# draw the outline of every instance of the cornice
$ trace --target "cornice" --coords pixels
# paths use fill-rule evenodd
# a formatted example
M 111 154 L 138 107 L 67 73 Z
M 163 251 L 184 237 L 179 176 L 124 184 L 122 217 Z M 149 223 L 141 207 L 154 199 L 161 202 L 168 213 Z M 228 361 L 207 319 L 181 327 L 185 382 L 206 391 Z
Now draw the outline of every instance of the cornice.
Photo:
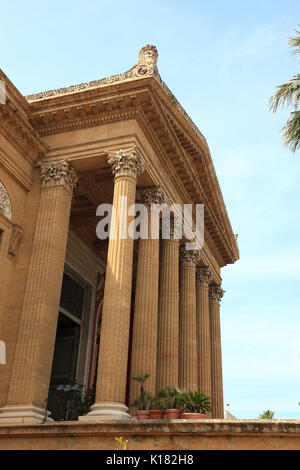
M 4 81 L 6 94 L 6 103 L 0 105 L 0 132 L 16 149 L 25 159 L 31 163 L 34 163 L 39 157 L 41 155 L 45 153 L 47 149 L 30 123 L 30 106 L 26 100 L 15 87 L 0 68 L 0 79 Z
M 74 93 L 101 87 L 139 78 L 143 78 L 149 76 L 158 76 L 157 61 L 158 53 L 154 45 L 146 45 L 140 50 L 137 64 L 125 73 L 119 74 L 105 78 L 63 88 L 52 90 L 26 96 L 27 102 L 39 101 L 45 99 L 67 94 Z
M 80 110 L 68 110 L 68 115 L 65 119 L 53 117 L 45 122 L 47 123 L 39 126 L 38 129 L 39 135 L 42 137 L 53 134 L 70 130 L 74 130 L 82 128 L 90 127 L 108 122 L 112 122 L 120 120 L 131 119 L 136 118 L 136 109 L 122 110 L 117 110 L 100 113 L 96 115 L 90 115 L 86 112 L 84 106 Z

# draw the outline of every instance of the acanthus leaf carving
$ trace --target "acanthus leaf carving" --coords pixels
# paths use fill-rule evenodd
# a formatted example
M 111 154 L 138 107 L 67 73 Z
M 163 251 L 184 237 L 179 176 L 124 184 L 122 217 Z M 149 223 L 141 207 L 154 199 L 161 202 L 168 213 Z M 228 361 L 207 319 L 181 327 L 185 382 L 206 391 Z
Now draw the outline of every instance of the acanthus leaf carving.
M 72 194 L 78 182 L 78 175 L 74 169 L 67 160 L 62 160 L 60 161 L 55 161 L 49 162 L 39 163 L 40 168 L 40 172 L 42 187 L 51 187 L 55 186 L 64 185 Z
M 0 213 L 2 214 L 10 220 L 12 220 L 12 208 L 10 199 L 7 191 L 4 185 L 0 181 Z

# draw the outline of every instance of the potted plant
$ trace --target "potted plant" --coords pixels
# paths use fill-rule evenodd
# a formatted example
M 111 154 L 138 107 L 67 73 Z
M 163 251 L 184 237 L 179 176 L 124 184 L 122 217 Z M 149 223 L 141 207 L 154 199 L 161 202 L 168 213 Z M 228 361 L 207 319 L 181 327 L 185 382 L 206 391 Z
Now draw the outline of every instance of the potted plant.
M 138 420 L 149 419 L 150 417 L 148 407 L 149 401 L 150 403 L 151 396 L 149 393 L 145 392 L 144 385 L 145 381 L 149 378 L 150 374 L 146 374 L 142 376 L 140 376 L 132 377 L 132 379 L 137 381 L 140 385 L 140 396 L 133 402 L 132 406 L 136 408 L 136 416 Z
M 56 414 L 56 420 L 72 421 L 77 420 L 79 416 L 86 414 L 90 411 L 90 406 L 94 403 L 95 399 L 95 390 L 92 388 L 87 389 L 83 384 L 62 384 L 57 386 L 56 390 L 56 394 L 57 398 L 55 401 L 57 405 Z
M 152 397 L 151 401 L 150 402 L 150 407 L 149 411 L 150 415 L 150 419 L 162 419 L 164 418 L 165 408 L 165 404 L 164 400 L 166 397 L 166 392 L 165 390 L 161 390 L 157 392 L 156 396 Z
M 165 418 L 168 419 L 178 419 L 181 417 L 182 407 L 182 397 L 183 391 L 182 391 L 175 386 L 171 387 L 168 387 L 166 390 L 165 406 L 166 406 L 165 414 Z
M 203 419 L 206 417 L 206 413 L 211 410 L 210 399 L 206 395 L 201 393 L 197 391 L 188 391 L 183 392 L 182 396 L 184 411 L 182 414 L 182 419 Z

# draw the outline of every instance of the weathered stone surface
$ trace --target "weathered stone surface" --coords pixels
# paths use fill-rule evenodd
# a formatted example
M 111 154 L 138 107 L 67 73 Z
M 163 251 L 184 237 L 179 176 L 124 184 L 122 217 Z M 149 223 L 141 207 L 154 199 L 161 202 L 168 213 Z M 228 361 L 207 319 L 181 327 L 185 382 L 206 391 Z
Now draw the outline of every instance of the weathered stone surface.
M 115 438 L 121 436 L 128 441 L 128 448 L 134 450 L 273 450 L 298 450 L 300 446 L 300 420 L 274 420 L 270 421 L 260 420 L 247 420 L 229 421 L 215 420 L 188 421 L 176 420 L 169 422 L 160 421 L 136 423 L 112 423 L 82 424 L 78 422 L 67 422 L 28 426 L 0 425 L 0 449 L 11 450 L 29 449 L 40 450 L 109 450 L 117 449 Z

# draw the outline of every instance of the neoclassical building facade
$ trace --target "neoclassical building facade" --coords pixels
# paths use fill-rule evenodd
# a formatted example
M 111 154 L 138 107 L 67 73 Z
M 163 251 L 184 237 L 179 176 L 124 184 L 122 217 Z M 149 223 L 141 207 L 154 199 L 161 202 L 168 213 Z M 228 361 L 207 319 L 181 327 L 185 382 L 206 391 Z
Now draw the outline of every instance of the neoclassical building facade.
M 5 363 L 0 364 L 0 423 L 39 423 L 51 418 L 51 394 L 58 384 L 77 383 L 96 388 L 95 403 L 89 413 L 79 419 L 84 423 L 113 419 L 130 420 L 128 406 L 139 393 L 138 384 L 131 380 L 132 376 L 150 374 L 146 387 L 149 392 L 173 385 L 206 393 L 212 400 L 211 418 L 223 418 L 223 397 L 220 316 L 220 302 L 223 295 L 221 284 L 221 268 L 236 261 L 239 255 L 236 239 L 231 227 L 206 140 L 162 80 L 157 69 L 157 49 L 147 44 L 139 53 L 137 64 L 125 73 L 83 84 L 23 97 L 1 70 L 0 79 L 5 83 L 6 101 L 0 108 L 0 338 L 5 347 Z M 120 226 L 116 221 L 123 220 L 127 229 L 132 220 L 127 208 L 139 202 L 150 208 L 152 204 L 204 205 L 204 243 L 199 250 L 186 250 L 186 237 L 177 237 L 175 214 L 172 219 L 169 238 L 134 238 L 120 236 Z M 95 231 L 100 217 L 96 209 L 103 204 L 112 204 L 115 211 L 115 237 L 100 239 Z M 157 223 L 161 224 L 161 213 L 156 211 Z M 149 216 L 149 230 L 155 218 Z

